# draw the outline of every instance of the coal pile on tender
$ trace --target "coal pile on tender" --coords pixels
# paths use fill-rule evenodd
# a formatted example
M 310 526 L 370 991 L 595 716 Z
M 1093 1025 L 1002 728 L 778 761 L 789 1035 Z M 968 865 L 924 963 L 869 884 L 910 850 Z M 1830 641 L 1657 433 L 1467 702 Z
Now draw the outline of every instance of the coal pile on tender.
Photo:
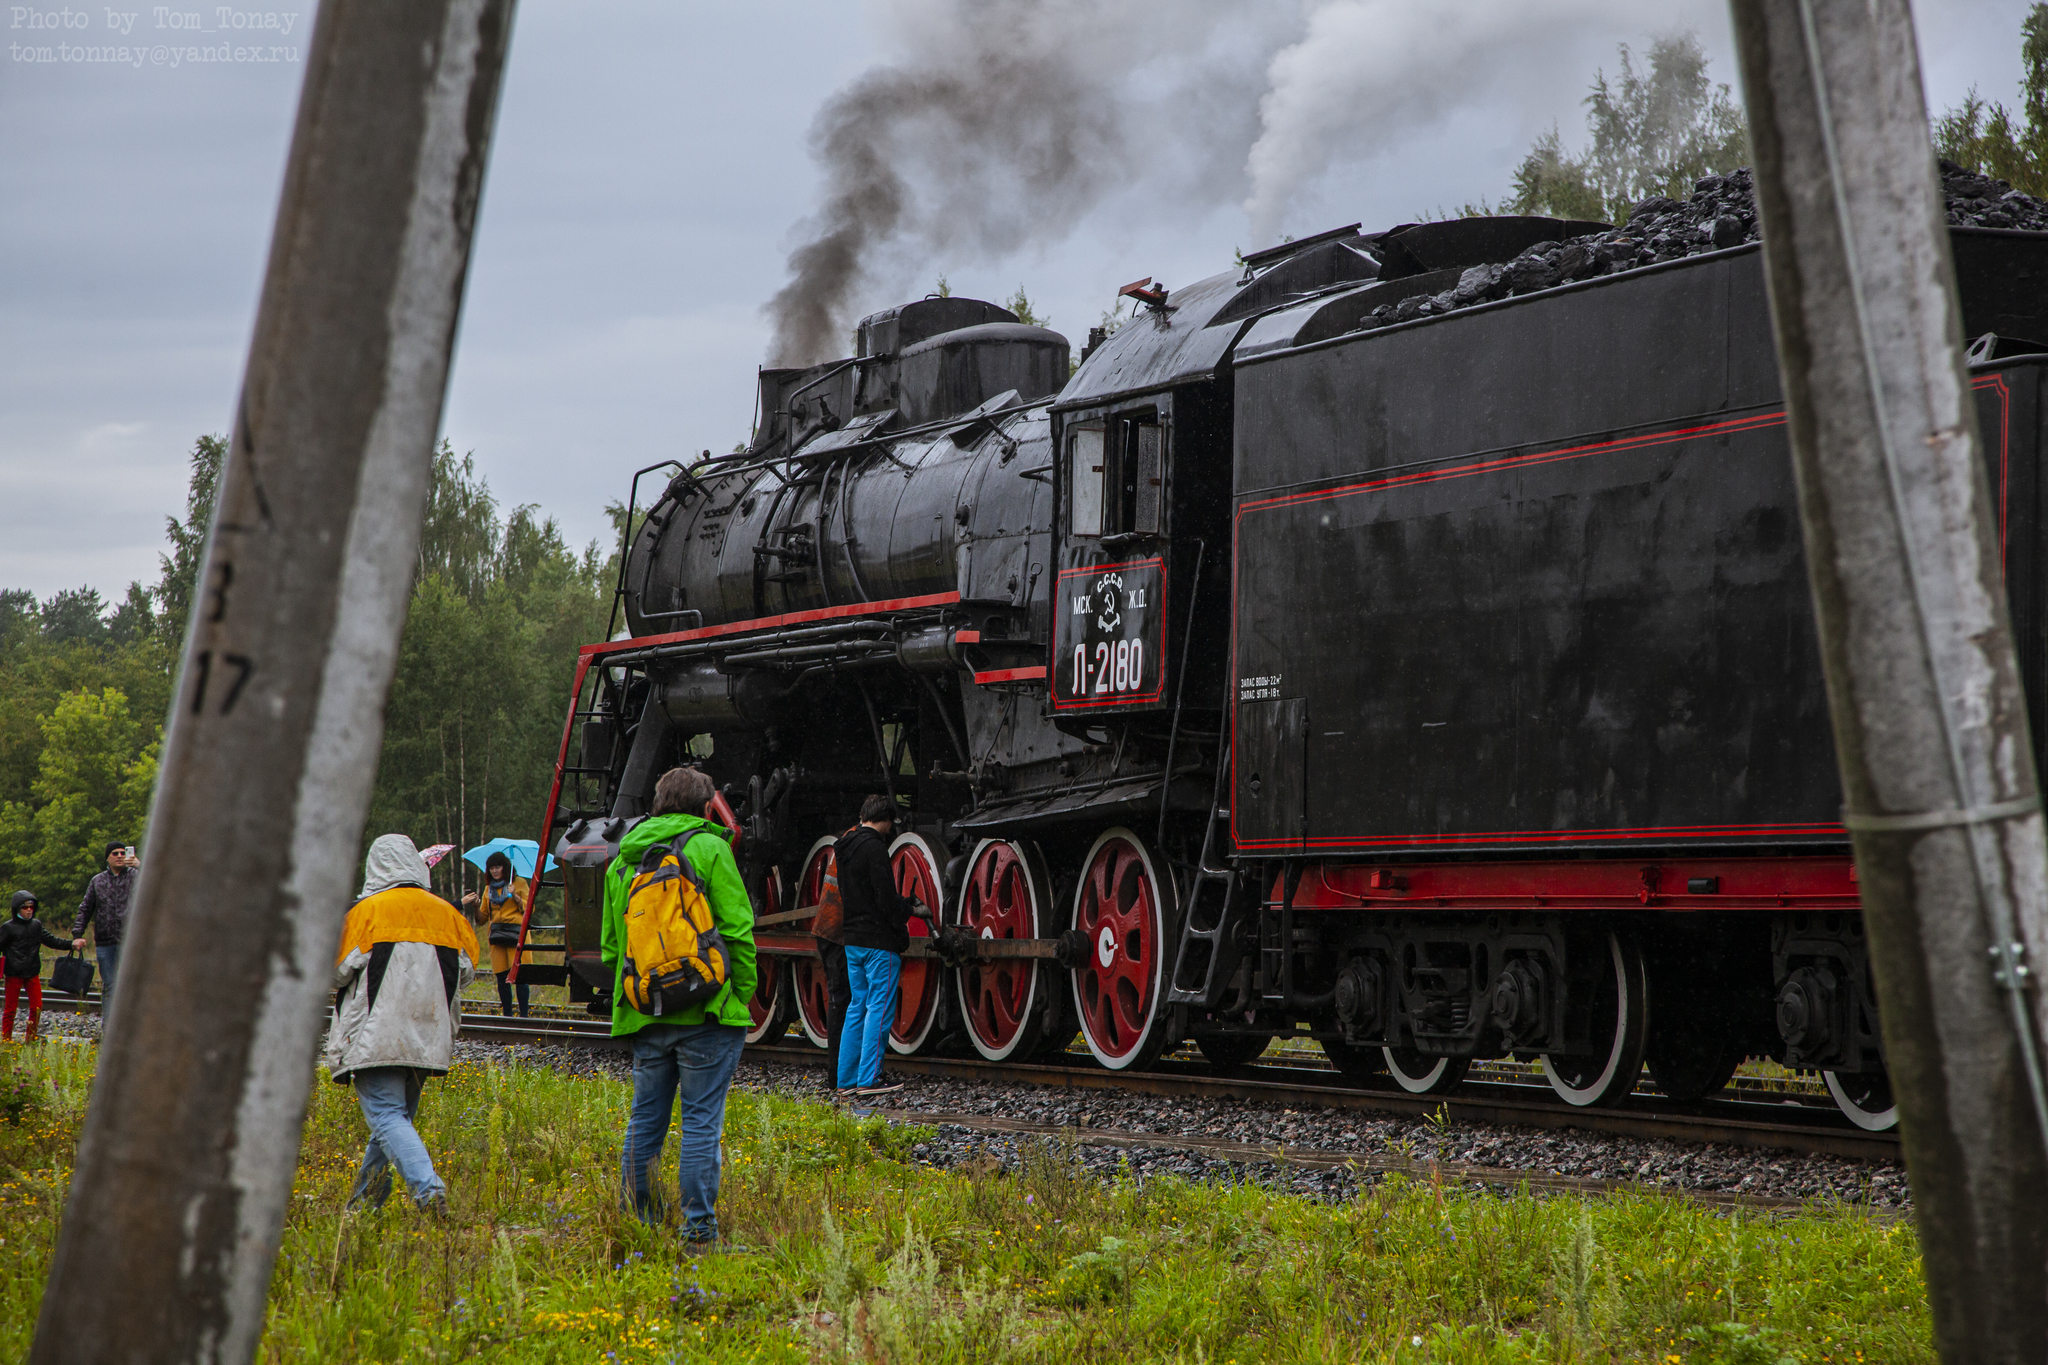
M 1411 296 L 1375 309 L 1361 322 L 1363 327 L 1386 326 L 1639 267 L 1733 247 L 1760 239 L 1751 171 L 1742 167 L 1728 174 L 1703 177 L 1685 202 L 1659 196 L 1635 204 L 1624 227 L 1531 245 L 1509 262 L 1475 265 L 1465 270 L 1454 287 L 1430 296 Z M 2048 231 L 2048 204 L 1997 180 L 1944 160 L 1939 164 L 1950 226 Z

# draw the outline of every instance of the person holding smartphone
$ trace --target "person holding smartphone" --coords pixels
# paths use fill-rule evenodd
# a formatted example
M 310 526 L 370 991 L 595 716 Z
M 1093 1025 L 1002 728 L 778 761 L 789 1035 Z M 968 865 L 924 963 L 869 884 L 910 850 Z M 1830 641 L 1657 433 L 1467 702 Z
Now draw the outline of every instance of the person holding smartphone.
M 88 886 L 72 931 L 74 940 L 81 941 L 90 924 L 101 981 L 102 1034 L 110 1027 L 122 945 L 139 864 L 134 847 L 122 841 L 105 845 L 106 871 L 94 876 Z

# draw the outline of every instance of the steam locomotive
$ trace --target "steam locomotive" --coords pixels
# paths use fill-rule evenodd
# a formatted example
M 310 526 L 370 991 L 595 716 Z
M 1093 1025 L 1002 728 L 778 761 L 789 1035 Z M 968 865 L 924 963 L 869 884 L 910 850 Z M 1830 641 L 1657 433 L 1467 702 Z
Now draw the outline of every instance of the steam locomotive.
M 1470 271 L 1596 226 L 1503 216 L 1307 237 L 1182 289 L 1131 285 L 1135 316 L 1069 361 L 1068 340 L 983 301 L 927 297 L 864 319 L 850 358 L 760 373 L 757 436 L 743 452 L 639 470 L 609 640 L 582 648 L 544 838 L 563 864 L 565 960 L 523 966 L 604 1012 L 612 980 L 597 959 L 601 869 L 669 766 L 696 761 L 713 775 L 757 909 L 761 972 L 753 1035 L 824 1037 L 825 981 L 804 925 L 861 795 L 885 790 L 905 811 L 892 852 L 901 886 L 944 912 L 907 959 L 890 1047 L 1021 1059 L 1067 1049 L 1077 1032 L 1103 1067 L 1140 1068 L 1191 1040 L 1217 1068 L 1240 1066 L 1280 1035 L 1313 1037 L 1345 1077 L 1422 1094 L 1449 1091 L 1477 1058 L 1533 1060 L 1565 1104 L 1612 1104 L 1648 1077 L 1679 1102 L 1714 1094 L 1751 1055 L 1821 1072 L 1841 1109 L 1866 1128 L 1894 1123 L 1813 622 L 1761 259 L 1754 241 L 1470 306 L 1448 306 Z M 2048 338 L 2048 234 L 1957 228 L 1951 238 L 2028 697 L 2042 715 L 2043 392 Z

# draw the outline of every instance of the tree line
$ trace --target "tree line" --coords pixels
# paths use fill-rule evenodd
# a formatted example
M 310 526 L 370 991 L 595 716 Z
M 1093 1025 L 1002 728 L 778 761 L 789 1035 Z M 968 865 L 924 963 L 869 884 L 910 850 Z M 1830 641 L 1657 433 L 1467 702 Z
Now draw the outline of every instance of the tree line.
M 1653 41 L 1643 62 L 1622 45 L 1617 76 L 1598 72 L 1585 100 L 1587 140 L 1577 150 L 1566 146 L 1556 126 L 1536 140 L 1515 170 L 1502 211 L 1623 224 L 1633 205 L 1655 195 L 1685 200 L 1700 177 L 1730 171 L 1749 162 L 1746 119 L 1729 86 L 1711 81 L 1705 54 L 1694 35 L 1680 34 Z M 1937 155 L 2039 198 L 2048 199 L 2048 4 L 2034 4 L 2021 25 L 2019 103 L 2016 111 L 1971 89 L 1962 103 L 1933 119 L 1932 134 Z M 1493 212 L 1483 200 L 1460 209 L 1465 215 Z
M 578 646 L 603 637 L 617 562 L 593 541 L 579 551 L 567 545 L 556 523 L 530 504 L 501 509 L 470 455 L 458 456 L 445 440 L 434 455 L 417 569 L 386 716 L 386 733 L 365 838 L 390 830 L 408 834 L 421 846 L 539 835 Z M 156 582 L 133 582 L 117 604 L 90 587 L 59 591 L 43 601 L 23 590 L 0 590 L 0 887 L 33 889 L 56 918 L 77 902 L 111 840 L 143 843 L 166 719 L 226 445 L 218 436 L 203 436 L 190 451 L 185 515 L 169 518 Z M 455 857 L 436 868 L 437 889 L 454 896 L 476 875 Z

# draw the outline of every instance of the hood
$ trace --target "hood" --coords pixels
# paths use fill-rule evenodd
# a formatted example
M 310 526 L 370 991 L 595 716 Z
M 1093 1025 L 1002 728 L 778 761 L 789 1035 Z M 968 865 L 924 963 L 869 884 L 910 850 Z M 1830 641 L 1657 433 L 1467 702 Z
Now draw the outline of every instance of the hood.
M 885 851 L 894 836 L 885 836 L 865 823 L 856 825 L 853 829 L 842 835 L 835 842 L 835 850 L 848 848 L 863 835 L 881 844 Z
M 430 872 L 413 842 L 406 836 L 399 834 L 386 834 L 372 842 L 365 861 L 365 877 L 359 900 L 400 886 L 429 887 Z
M 669 840 L 689 830 L 704 830 L 722 838 L 725 832 L 724 827 L 702 818 L 683 814 L 670 814 L 645 818 L 627 832 L 619 844 L 619 855 L 630 864 L 636 864 L 649 846 Z
M 13 894 L 11 905 L 11 913 L 18 915 L 25 905 L 35 905 L 39 910 L 39 902 L 33 892 L 26 890 L 19 890 Z

